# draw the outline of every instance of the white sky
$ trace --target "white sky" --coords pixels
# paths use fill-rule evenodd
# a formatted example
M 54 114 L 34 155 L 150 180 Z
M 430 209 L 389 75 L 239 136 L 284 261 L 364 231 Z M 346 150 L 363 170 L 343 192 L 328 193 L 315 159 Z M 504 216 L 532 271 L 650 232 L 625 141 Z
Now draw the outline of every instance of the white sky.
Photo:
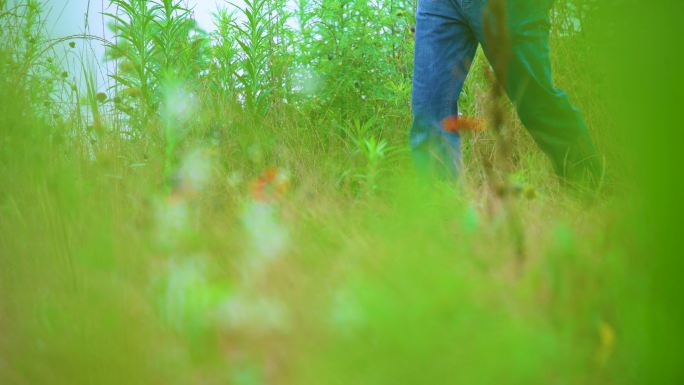
M 90 33 L 102 35 L 103 18 L 102 15 L 103 10 L 106 11 L 110 0 L 43 0 L 42 2 L 48 14 L 49 31 L 57 37 L 71 34 L 82 33 L 84 29 L 86 12 L 89 10 L 89 15 Z M 203 29 L 207 30 L 211 30 L 213 26 L 211 13 L 219 6 L 229 6 L 225 0 L 185 0 L 195 13 L 195 18 Z M 241 1 L 237 1 L 236 4 L 241 4 Z
M 99 36 L 111 40 L 111 33 L 106 26 L 108 20 L 103 16 L 103 12 L 114 11 L 108 10 L 109 0 L 42 0 L 47 19 L 47 29 L 51 38 L 58 38 L 86 33 Z M 193 10 L 195 19 L 201 28 L 207 31 L 213 31 L 212 13 L 220 6 L 231 7 L 226 0 L 184 0 L 187 6 Z M 87 55 L 90 63 L 100 63 L 101 68 L 97 77 L 98 87 L 101 91 L 107 87 L 106 67 L 112 65 L 103 61 L 105 48 L 99 42 L 90 42 L 87 47 L 83 47 L 83 41 L 76 41 L 78 47 L 76 51 L 80 55 Z M 76 58 L 72 55 L 65 64 L 68 70 L 78 76 L 79 70 Z M 242 5 L 242 0 L 235 0 L 233 4 Z M 64 49 L 68 50 L 65 43 Z

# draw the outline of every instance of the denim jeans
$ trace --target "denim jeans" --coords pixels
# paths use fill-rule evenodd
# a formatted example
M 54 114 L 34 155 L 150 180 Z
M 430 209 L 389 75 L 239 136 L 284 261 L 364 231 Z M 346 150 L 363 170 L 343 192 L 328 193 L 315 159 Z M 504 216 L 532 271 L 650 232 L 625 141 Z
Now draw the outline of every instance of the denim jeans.
M 582 116 L 563 92 L 555 88 L 552 79 L 549 43 L 550 11 L 553 0 L 502 0 L 506 19 L 502 24 L 494 21 L 496 13 L 490 11 L 486 0 L 418 0 L 412 104 L 414 119 L 409 142 L 419 169 L 437 167 L 439 174 L 457 175 L 460 162 L 460 138 L 458 133 L 445 131 L 441 123 L 444 118 L 458 115 L 458 100 L 479 43 L 515 106 L 522 122 L 541 149 L 550 157 L 556 172 L 563 177 L 574 178 L 579 174 L 597 174 L 599 168 L 595 149 Z

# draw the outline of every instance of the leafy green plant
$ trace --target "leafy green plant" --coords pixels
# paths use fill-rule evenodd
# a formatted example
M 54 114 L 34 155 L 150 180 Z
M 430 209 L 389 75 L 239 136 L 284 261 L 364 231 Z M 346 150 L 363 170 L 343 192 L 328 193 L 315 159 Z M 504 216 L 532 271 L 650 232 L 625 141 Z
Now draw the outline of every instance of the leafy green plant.
M 115 35 L 116 41 L 108 46 L 108 57 L 118 62 L 117 73 L 110 76 L 116 81 L 119 109 L 132 119 L 131 124 L 134 129 L 145 128 L 157 111 L 162 100 L 161 90 L 165 82 L 198 80 L 201 73 L 207 65 L 206 55 L 208 50 L 204 33 L 198 29 L 189 10 L 183 7 L 179 0 L 161 0 L 152 2 L 144 0 L 112 0 L 110 4 L 118 9 L 117 13 L 108 12 L 105 15 L 114 21 L 110 26 Z
M 412 2 L 394 1 L 388 2 L 350 2 L 342 0 L 323 0 L 314 9 L 313 13 L 318 15 L 309 33 L 311 37 L 304 36 L 304 42 L 310 55 L 312 71 L 321 75 L 323 87 L 319 93 L 323 105 L 349 108 L 366 117 L 370 116 L 377 105 L 390 98 L 391 89 L 387 86 L 398 81 L 405 82 L 410 78 L 412 54 L 411 33 L 409 26 L 413 6 Z
M 216 99 L 219 105 L 235 105 L 239 103 L 238 86 L 237 76 L 239 48 L 236 42 L 235 29 L 233 28 L 235 21 L 235 13 L 229 11 L 225 8 L 219 8 L 213 15 L 214 25 L 216 29 L 212 34 L 212 40 L 214 43 L 211 48 L 211 61 L 208 69 L 207 82 L 208 91 L 210 92 L 213 99 Z
M 149 6 L 147 0 L 111 0 L 110 5 L 116 7 L 117 13 L 104 14 L 115 21 L 110 26 L 116 36 L 116 41 L 107 47 L 109 58 L 119 62 L 116 73 L 110 75 L 117 83 L 117 95 L 122 112 L 130 116 L 132 128 L 138 130 L 147 125 L 157 102 L 154 78 L 154 58 L 155 50 L 153 44 L 153 25 L 155 18 L 155 9 Z
M 236 40 L 241 49 L 239 64 L 240 68 L 237 73 L 243 92 L 245 106 L 248 111 L 262 113 L 266 111 L 268 99 L 274 90 L 268 78 L 269 60 L 269 47 L 272 42 L 269 29 L 272 18 L 268 11 L 268 0 L 246 0 L 243 7 L 233 5 L 244 19 L 243 21 L 233 20 L 232 24 L 235 31 Z
M 359 157 L 361 160 L 360 164 L 356 164 L 345 173 L 345 176 L 362 183 L 366 192 L 371 193 L 378 189 L 378 179 L 382 171 L 385 162 L 391 160 L 393 156 L 399 152 L 399 148 L 391 145 L 384 139 L 380 137 L 381 133 L 378 129 L 378 121 L 374 117 L 364 122 L 355 119 L 351 126 L 343 126 L 345 138 L 351 143 L 351 159 Z

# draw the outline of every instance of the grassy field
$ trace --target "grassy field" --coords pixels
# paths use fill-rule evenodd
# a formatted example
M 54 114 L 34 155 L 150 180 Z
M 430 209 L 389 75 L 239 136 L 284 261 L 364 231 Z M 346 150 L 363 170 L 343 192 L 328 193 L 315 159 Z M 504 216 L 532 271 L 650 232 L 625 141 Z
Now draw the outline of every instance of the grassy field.
M 506 122 L 502 132 L 490 129 L 464 134 L 463 172 L 458 182 L 427 180 L 415 174 L 407 146 L 410 112 L 414 2 L 395 0 L 362 2 L 249 0 L 216 12 L 216 32 L 200 31 L 180 1 L 113 0 L 107 17 L 117 40 L 106 42 L 111 88 L 100 89 L 94 72 L 103 66 L 84 59 L 88 46 L 104 43 L 90 36 L 47 39 L 41 10 L 48 1 L 0 2 L 0 384 L 633 384 L 674 384 L 684 379 L 676 342 L 680 335 L 679 224 L 682 203 L 681 152 L 676 150 L 677 104 L 671 97 L 682 81 L 673 78 L 677 65 L 652 68 L 649 52 L 679 64 L 679 55 L 652 43 L 651 35 L 676 37 L 668 23 L 677 13 L 664 7 L 653 8 L 663 22 L 650 21 L 651 34 L 635 35 L 628 26 L 641 15 L 619 5 L 577 0 L 556 1 L 552 42 L 557 82 L 580 107 L 605 158 L 607 179 L 598 191 L 587 193 L 562 187 L 507 103 L 492 103 L 488 64 L 479 53 L 460 104 L 465 114 L 488 120 L 494 107 L 504 110 Z M 649 48 L 638 54 L 616 34 Z M 81 59 L 77 68 L 64 68 L 66 58 Z M 651 82 L 632 76 L 644 70 L 652 74 Z M 648 126 L 651 134 L 633 139 Z

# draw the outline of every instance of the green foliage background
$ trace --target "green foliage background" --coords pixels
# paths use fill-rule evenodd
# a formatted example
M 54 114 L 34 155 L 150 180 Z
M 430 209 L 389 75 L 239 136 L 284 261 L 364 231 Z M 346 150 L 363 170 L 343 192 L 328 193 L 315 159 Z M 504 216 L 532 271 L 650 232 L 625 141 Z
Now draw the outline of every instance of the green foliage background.
M 202 32 L 180 1 L 113 0 L 108 16 L 116 40 L 106 43 L 113 87 L 99 90 L 92 64 L 81 56 L 79 68 L 63 68 L 65 57 L 78 57 L 81 47 L 101 43 L 89 35 L 50 39 L 44 35 L 43 1 L 0 2 L 0 367 L 2 384 L 262 384 L 491 384 L 675 384 L 683 381 L 680 330 L 683 323 L 679 223 L 682 211 L 680 107 L 683 82 L 679 44 L 682 6 L 675 2 L 557 0 L 554 10 L 553 50 L 556 81 L 582 109 L 606 158 L 607 178 L 599 192 L 588 195 L 564 190 L 507 105 L 507 121 L 503 136 L 486 131 L 465 134 L 464 174 L 458 183 L 427 182 L 414 176 L 406 147 L 410 113 L 414 1 L 299 0 L 294 8 L 282 1 L 247 0 L 241 8 L 228 3 L 215 13 L 216 31 Z M 479 54 L 461 100 L 465 114 L 487 118 L 491 107 L 487 64 Z

